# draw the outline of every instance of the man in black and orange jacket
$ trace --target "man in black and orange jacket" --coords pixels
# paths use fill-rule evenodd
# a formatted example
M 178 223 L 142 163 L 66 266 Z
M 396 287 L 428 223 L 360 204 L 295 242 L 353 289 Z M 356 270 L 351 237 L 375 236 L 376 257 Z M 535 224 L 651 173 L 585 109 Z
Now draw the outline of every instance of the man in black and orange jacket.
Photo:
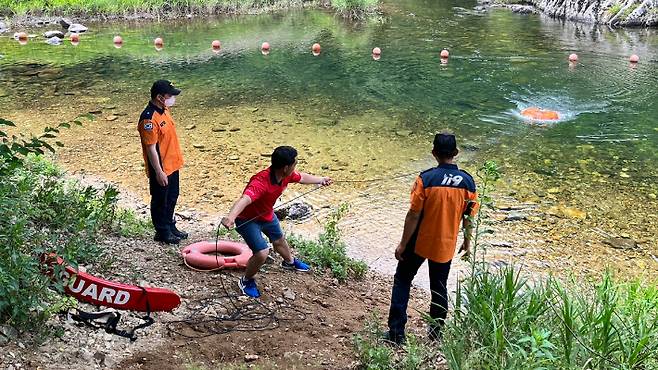
M 430 339 L 438 339 L 441 327 L 447 315 L 448 300 L 447 283 L 451 262 L 454 256 L 460 225 L 463 221 L 465 230 L 464 241 L 460 250 L 466 253 L 470 252 L 471 225 L 468 216 L 473 216 L 478 212 L 476 186 L 473 177 L 452 163 L 458 152 L 455 136 L 450 134 L 437 134 L 434 139 L 432 153 L 440 165 L 421 173 L 415 181 L 411 195 L 411 205 L 406 217 L 402 239 L 395 251 L 395 257 L 399 261 L 395 274 L 388 322 L 389 330 L 386 334 L 386 339 L 397 344 L 403 343 L 405 339 L 405 327 L 407 320 L 407 308 L 412 281 L 423 262 L 428 258 L 431 295 L 430 317 L 434 320 L 429 329 Z
M 178 244 L 180 240 L 188 237 L 187 233 L 178 230 L 175 225 L 174 212 L 179 194 L 179 171 L 183 165 L 183 159 L 174 121 L 169 108 L 174 105 L 176 96 L 182 91 L 174 87 L 169 81 L 159 80 L 152 85 L 150 102 L 142 113 L 139 120 L 138 129 L 140 135 L 146 172 L 149 179 L 149 185 L 151 197 L 151 217 L 156 232 L 154 240 L 170 244 Z

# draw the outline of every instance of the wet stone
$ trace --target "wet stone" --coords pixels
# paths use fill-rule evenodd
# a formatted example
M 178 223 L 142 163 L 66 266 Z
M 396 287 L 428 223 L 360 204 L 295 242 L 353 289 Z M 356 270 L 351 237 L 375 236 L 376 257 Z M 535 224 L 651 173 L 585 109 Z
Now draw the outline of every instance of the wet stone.
M 609 238 L 604 240 L 603 239 L 603 243 L 615 249 L 631 250 L 637 248 L 638 246 L 637 242 L 629 238 Z
M 528 217 L 525 214 L 517 211 L 512 211 L 506 216 L 505 221 L 519 221 L 524 220 Z
M 44 33 L 44 37 L 48 39 L 55 37 L 59 38 L 60 39 L 64 39 L 65 36 L 63 32 L 59 31 L 48 31 Z

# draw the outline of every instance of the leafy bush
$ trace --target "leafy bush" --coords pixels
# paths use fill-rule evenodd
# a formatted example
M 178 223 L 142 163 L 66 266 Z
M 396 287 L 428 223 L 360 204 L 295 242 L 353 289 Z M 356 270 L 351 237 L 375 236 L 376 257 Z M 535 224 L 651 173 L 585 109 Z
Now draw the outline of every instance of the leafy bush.
M 63 123 L 54 128 L 47 128 L 41 136 L 28 138 L 21 136 L 9 136 L 0 129 L 0 163 L 0 322 L 24 329 L 36 328 L 60 307 L 68 305 L 68 299 L 63 299 L 52 290 L 63 292 L 63 281 L 53 281 L 43 273 L 44 267 L 41 258 L 44 254 L 55 253 L 75 267 L 80 263 L 102 262 L 104 258 L 102 249 L 96 243 L 101 230 L 116 230 L 126 233 L 134 233 L 137 222 L 126 211 L 118 214 L 123 223 L 117 223 L 116 212 L 117 190 L 110 186 L 100 191 L 65 180 L 63 172 L 40 154 L 55 149 L 46 141 L 55 139 L 59 129 L 70 127 L 69 123 Z M 0 125 L 13 126 L 11 122 L 0 119 Z
M 364 262 L 355 260 L 347 256 L 345 243 L 341 239 L 338 223 L 350 207 L 346 204 L 342 204 L 330 215 L 328 220 L 324 226 L 324 230 L 319 236 L 318 241 L 305 240 L 293 235 L 288 238 L 289 244 L 297 250 L 305 261 L 316 267 L 323 269 L 329 269 L 334 277 L 343 282 L 352 277 L 358 279 L 363 278 L 367 271 L 367 266 Z

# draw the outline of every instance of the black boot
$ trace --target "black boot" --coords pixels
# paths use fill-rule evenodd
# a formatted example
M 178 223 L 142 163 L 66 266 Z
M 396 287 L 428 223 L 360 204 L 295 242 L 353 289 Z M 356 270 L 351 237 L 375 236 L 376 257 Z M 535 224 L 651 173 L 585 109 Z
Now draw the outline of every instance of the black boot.
M 188 233 L 181 231 L 176 228 L 175 224 L 174 223 L 171 227 L 171 233 L 176 237 L 182 240 L 187 239 L 188 237 Z
M 388 332 L 385 332 L 382 339 L 386 342 L 397 346 L 401 346 L 405 344 L 406 340 L 406 338 L 404 334 L 399 334 L 393 333 L 390 331 L 386 331 Z
M 162 242 L 166 244 L 172 244 L 176 245 L 180 243 L 181 239 L 174 235 L 173 233 L 169 232 L 157 232 L 157 230 L 155 235 L 154 240 L 158 242 Z

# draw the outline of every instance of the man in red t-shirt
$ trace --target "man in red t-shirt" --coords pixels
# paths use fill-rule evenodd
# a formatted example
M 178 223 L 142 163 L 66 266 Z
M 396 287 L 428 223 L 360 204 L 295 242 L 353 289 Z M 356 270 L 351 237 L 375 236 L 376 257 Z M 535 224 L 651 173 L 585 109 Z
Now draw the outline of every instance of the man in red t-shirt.
M 245 295 L 255 298 L 260 296 L 254 277 L 266 260 L 269 253 L 269 246 L 263 237 L 265 233 L 275 250 L 283 257 L 282 268 L 305 272 L 310 270 L 309 266 L 303 262 L 293 257 L 292 253 L 283 233 L 277 217 L 274 213 L 274 205 L 289 183 L 316 184 L 327 186 L 333 182 L 329 177 L 319 177 L 295 171 L 297 160 L 297 151 L 289 146 L 276 147 L 271 157 L 271 167 L 260 172 L 253 176 L 246 187 L 241 198 L 235 203 L 227 216 L 222 219 L 222 224 L 229 229 L 235 225 L 238 233 L 242 236 L 253 253 L 247 265 L 244 277 L 239 280 L 238 284 L 241 290 Z

